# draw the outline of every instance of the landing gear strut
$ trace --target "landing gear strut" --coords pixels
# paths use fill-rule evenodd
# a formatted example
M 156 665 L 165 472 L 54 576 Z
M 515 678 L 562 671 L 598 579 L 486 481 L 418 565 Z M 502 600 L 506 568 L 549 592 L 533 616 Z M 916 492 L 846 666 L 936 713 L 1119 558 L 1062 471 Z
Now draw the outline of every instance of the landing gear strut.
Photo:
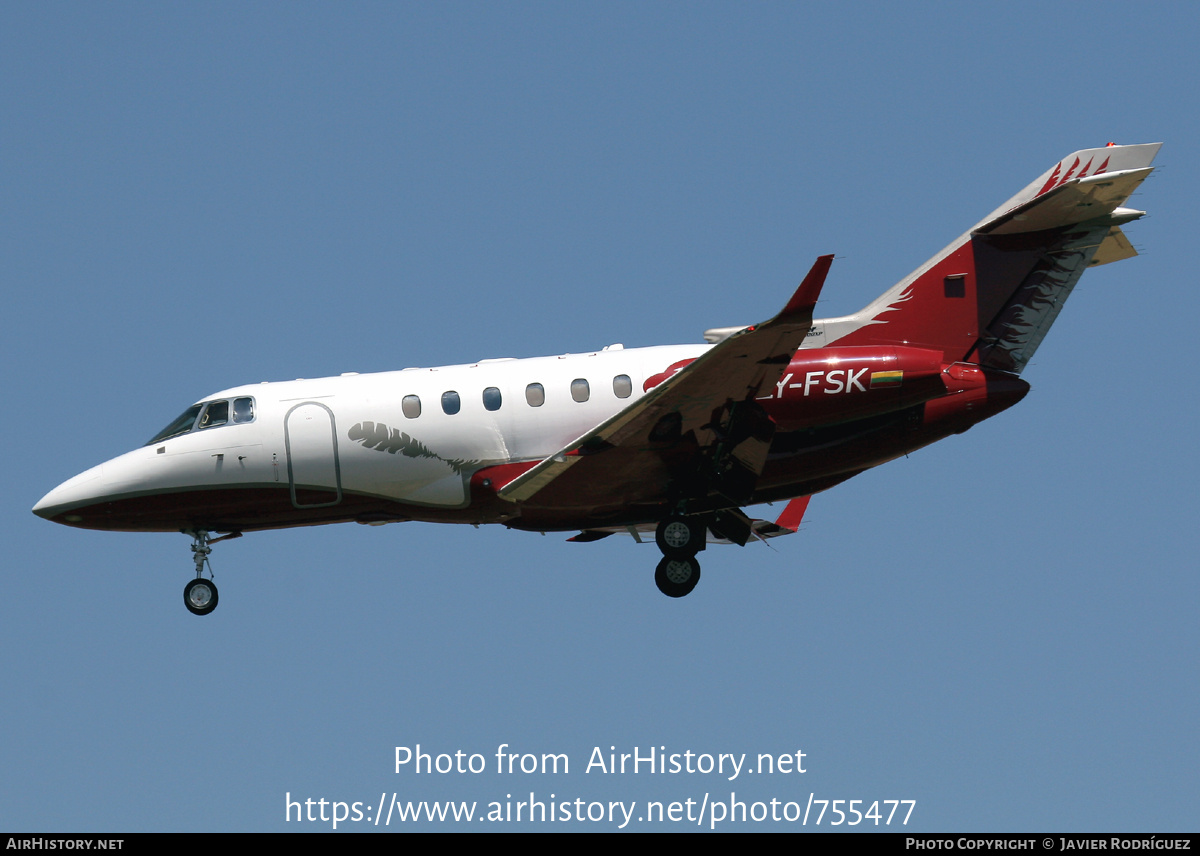
M 220 541 L 242 536 L 239 531 L 214 539 L 210 539 L 208 530 L 195 530 L 184 533 L 193 535 L 192 549 L 197 576 L 185 586 L 184 601 L 186 608 L 195 615 L 207 615 L 215 609 L 218 603 L 218 591 L 212 579 L 211 565 L 207 559 L 212 551 L 212 545 Z M 205 567 L 208 566 L 209 578 L 205 579 L 203 575 Z
M 674 598 L 683 597 L 694 589 L 700 578 L 700 567 L 694 555 L 705 547 L 707 526 L 701 518 L 674 516 L 661 521 L 656 530 L 656 542 L 664 556 L 656 568 L 655 582 L 661 593 Z

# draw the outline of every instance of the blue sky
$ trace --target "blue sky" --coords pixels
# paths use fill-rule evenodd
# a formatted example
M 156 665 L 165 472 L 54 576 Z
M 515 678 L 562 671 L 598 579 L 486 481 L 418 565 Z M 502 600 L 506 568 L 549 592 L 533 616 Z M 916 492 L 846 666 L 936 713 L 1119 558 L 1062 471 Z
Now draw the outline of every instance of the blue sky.
M 0 625 L 0 828 L 54 831 L 327 830 L 329 824 L 285 821 L 285 796 L 378 804 L 379 799 L 491 801 L 687 801 L 917 800 L 907 829 L 1164 831 L 1194 827 L 1197 784 L 1197 471 L 1192 357 L 1197 300 L 1190 246 L 1198 131 L 1195 14 L 1187 4 L 1039 3 L 816 6 L 781 4 L 5 4 L 0 10 L 0 256 L 8 306 L 1 319 L 9 469 L 3 507 L 5 620 Z M 143 442 L 192 401 L 236 383 L 698 340 L 704 328 L 758 322 L 777 311 L 818 254 L 837 253 L 818 315 L 857 310 L 1069 152 L 1108 142 L 1166 142 L 1154 174 L 1131 203 L 1151 214 L 1126 230 L 1143 256 L 1088 273 L 1026 373 L 1030 396 L 997 418 L 814 498 L 801 534 L 756 547 L 709 549 L 697 592 L 673 602 L 653 588 L 654 547 L 435 525 L 339 526 L 253 534 L 214 549 L 221 608 L 197 620 L 179 602 L 191 569 L 187 537 L 72 531 L 35 518 L 28 509 L 59 481 Z M 622 752 L 806 754 L 804 775 L 608 774 L 584 772 L 594 747 Z M 394 773 L 395 746 L 481 754 L 493 762 L 482 775 Z M 566 753 L 566 775 L 497 775 L 493 757 L 500 743 L 522 753 Z M 607 822 L 460 824 L 470 829 L 613 830 Z M 634 829 L 694 830 L 690 823 L 633 824 Z M 767 822 L 725 829 L 795 829 Z

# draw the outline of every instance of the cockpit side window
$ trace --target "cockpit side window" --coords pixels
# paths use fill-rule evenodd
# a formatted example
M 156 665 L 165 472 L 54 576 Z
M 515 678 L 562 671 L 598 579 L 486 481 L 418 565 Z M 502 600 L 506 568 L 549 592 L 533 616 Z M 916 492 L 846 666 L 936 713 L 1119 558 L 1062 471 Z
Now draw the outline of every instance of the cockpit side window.
M 191 431 L 202 408 L 203 404 L 196 404 L 189 408 L 145 444 L 148 446 Z
M 226 400 L 209 402 L 199 421 L 196 429 L 204 429 L 226 424 L 229 420 L 229 402 Z

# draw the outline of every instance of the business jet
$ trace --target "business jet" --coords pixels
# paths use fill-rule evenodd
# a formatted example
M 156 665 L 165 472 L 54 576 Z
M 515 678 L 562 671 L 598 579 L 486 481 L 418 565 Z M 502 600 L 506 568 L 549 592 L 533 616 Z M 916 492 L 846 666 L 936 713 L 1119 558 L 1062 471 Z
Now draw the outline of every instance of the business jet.
M 49 492 L 32 510 L 43 518 L 74 527 L 128 531 L 178 531 L 190 536 L 195 575 L 184 588 L 184 605 L 195 615 L 209 614 L 219 602 L 208 559 L 214 543 L 257 530 L 342 522 L 381 524 L 414 520 L 578 533 L 568 540 L 585 543 L 621 533 L 655 541 L 662 554 L 654 575 L 659 590 L 673 598 L 689 594 L 701 576 L 697 556 L 711 541 L 741 545 L 796 532 L 811 496 L 873 467 L 975 425 L 1018 402 L 1030 388 L 1020 376 L 1085 269 L 1137 255 L 1120 227 L 1145 213 L 1123 206 L 1148 174 L 1160 144 L 1110 145 L 1067 156 L 860 312 L 816 321 L 812 314 L 834 257 L 821 255 L 777 315 L 757 325 L 706 330 L 706 344 L 629 348 L 616 345 L 588 353 L 247 385 L 221 391 L 189 406 L 143 446 L 75 476 Z M 787 500 L 776 520 L 752 519 L 745 507 Z

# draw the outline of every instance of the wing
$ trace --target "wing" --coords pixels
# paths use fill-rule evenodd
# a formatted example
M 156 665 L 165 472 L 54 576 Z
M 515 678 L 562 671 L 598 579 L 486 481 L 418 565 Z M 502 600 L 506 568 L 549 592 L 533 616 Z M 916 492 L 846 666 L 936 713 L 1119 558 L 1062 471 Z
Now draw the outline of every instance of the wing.
M 766 322 L 733 333 L 638 400 L 501 488 L 498 495 L 529 509 L 618 509 L 687 501 L 694 510 L 739 506 L 747 501 L 764 466 L 775 426 L 756 399 L 761 391 L 776 384 L 812 326 L 812 313 L 834 256 L 820 256 L 781 312 Z
M 747 537 L 741 540 L 742 546 L 752 537 L 765 543 L 767 539 L 794 533 L 798 531 L 811 497 L 803 496 L 790 501 L 778 519 L 774 522 L 757 518 L 749 521 L 749 532 Z M 657 524 L 652 522 L 613 527 L 601 527 L 585 530 L 566 540 L 570 542 L 585 543 L 600 540 L 614 534 L 628 534 L 640 543 L 653 542 Z M 707 531 L 707 543 L 728 544 L 737 542 L 728 537 L 714 533 L 710 527 Z

